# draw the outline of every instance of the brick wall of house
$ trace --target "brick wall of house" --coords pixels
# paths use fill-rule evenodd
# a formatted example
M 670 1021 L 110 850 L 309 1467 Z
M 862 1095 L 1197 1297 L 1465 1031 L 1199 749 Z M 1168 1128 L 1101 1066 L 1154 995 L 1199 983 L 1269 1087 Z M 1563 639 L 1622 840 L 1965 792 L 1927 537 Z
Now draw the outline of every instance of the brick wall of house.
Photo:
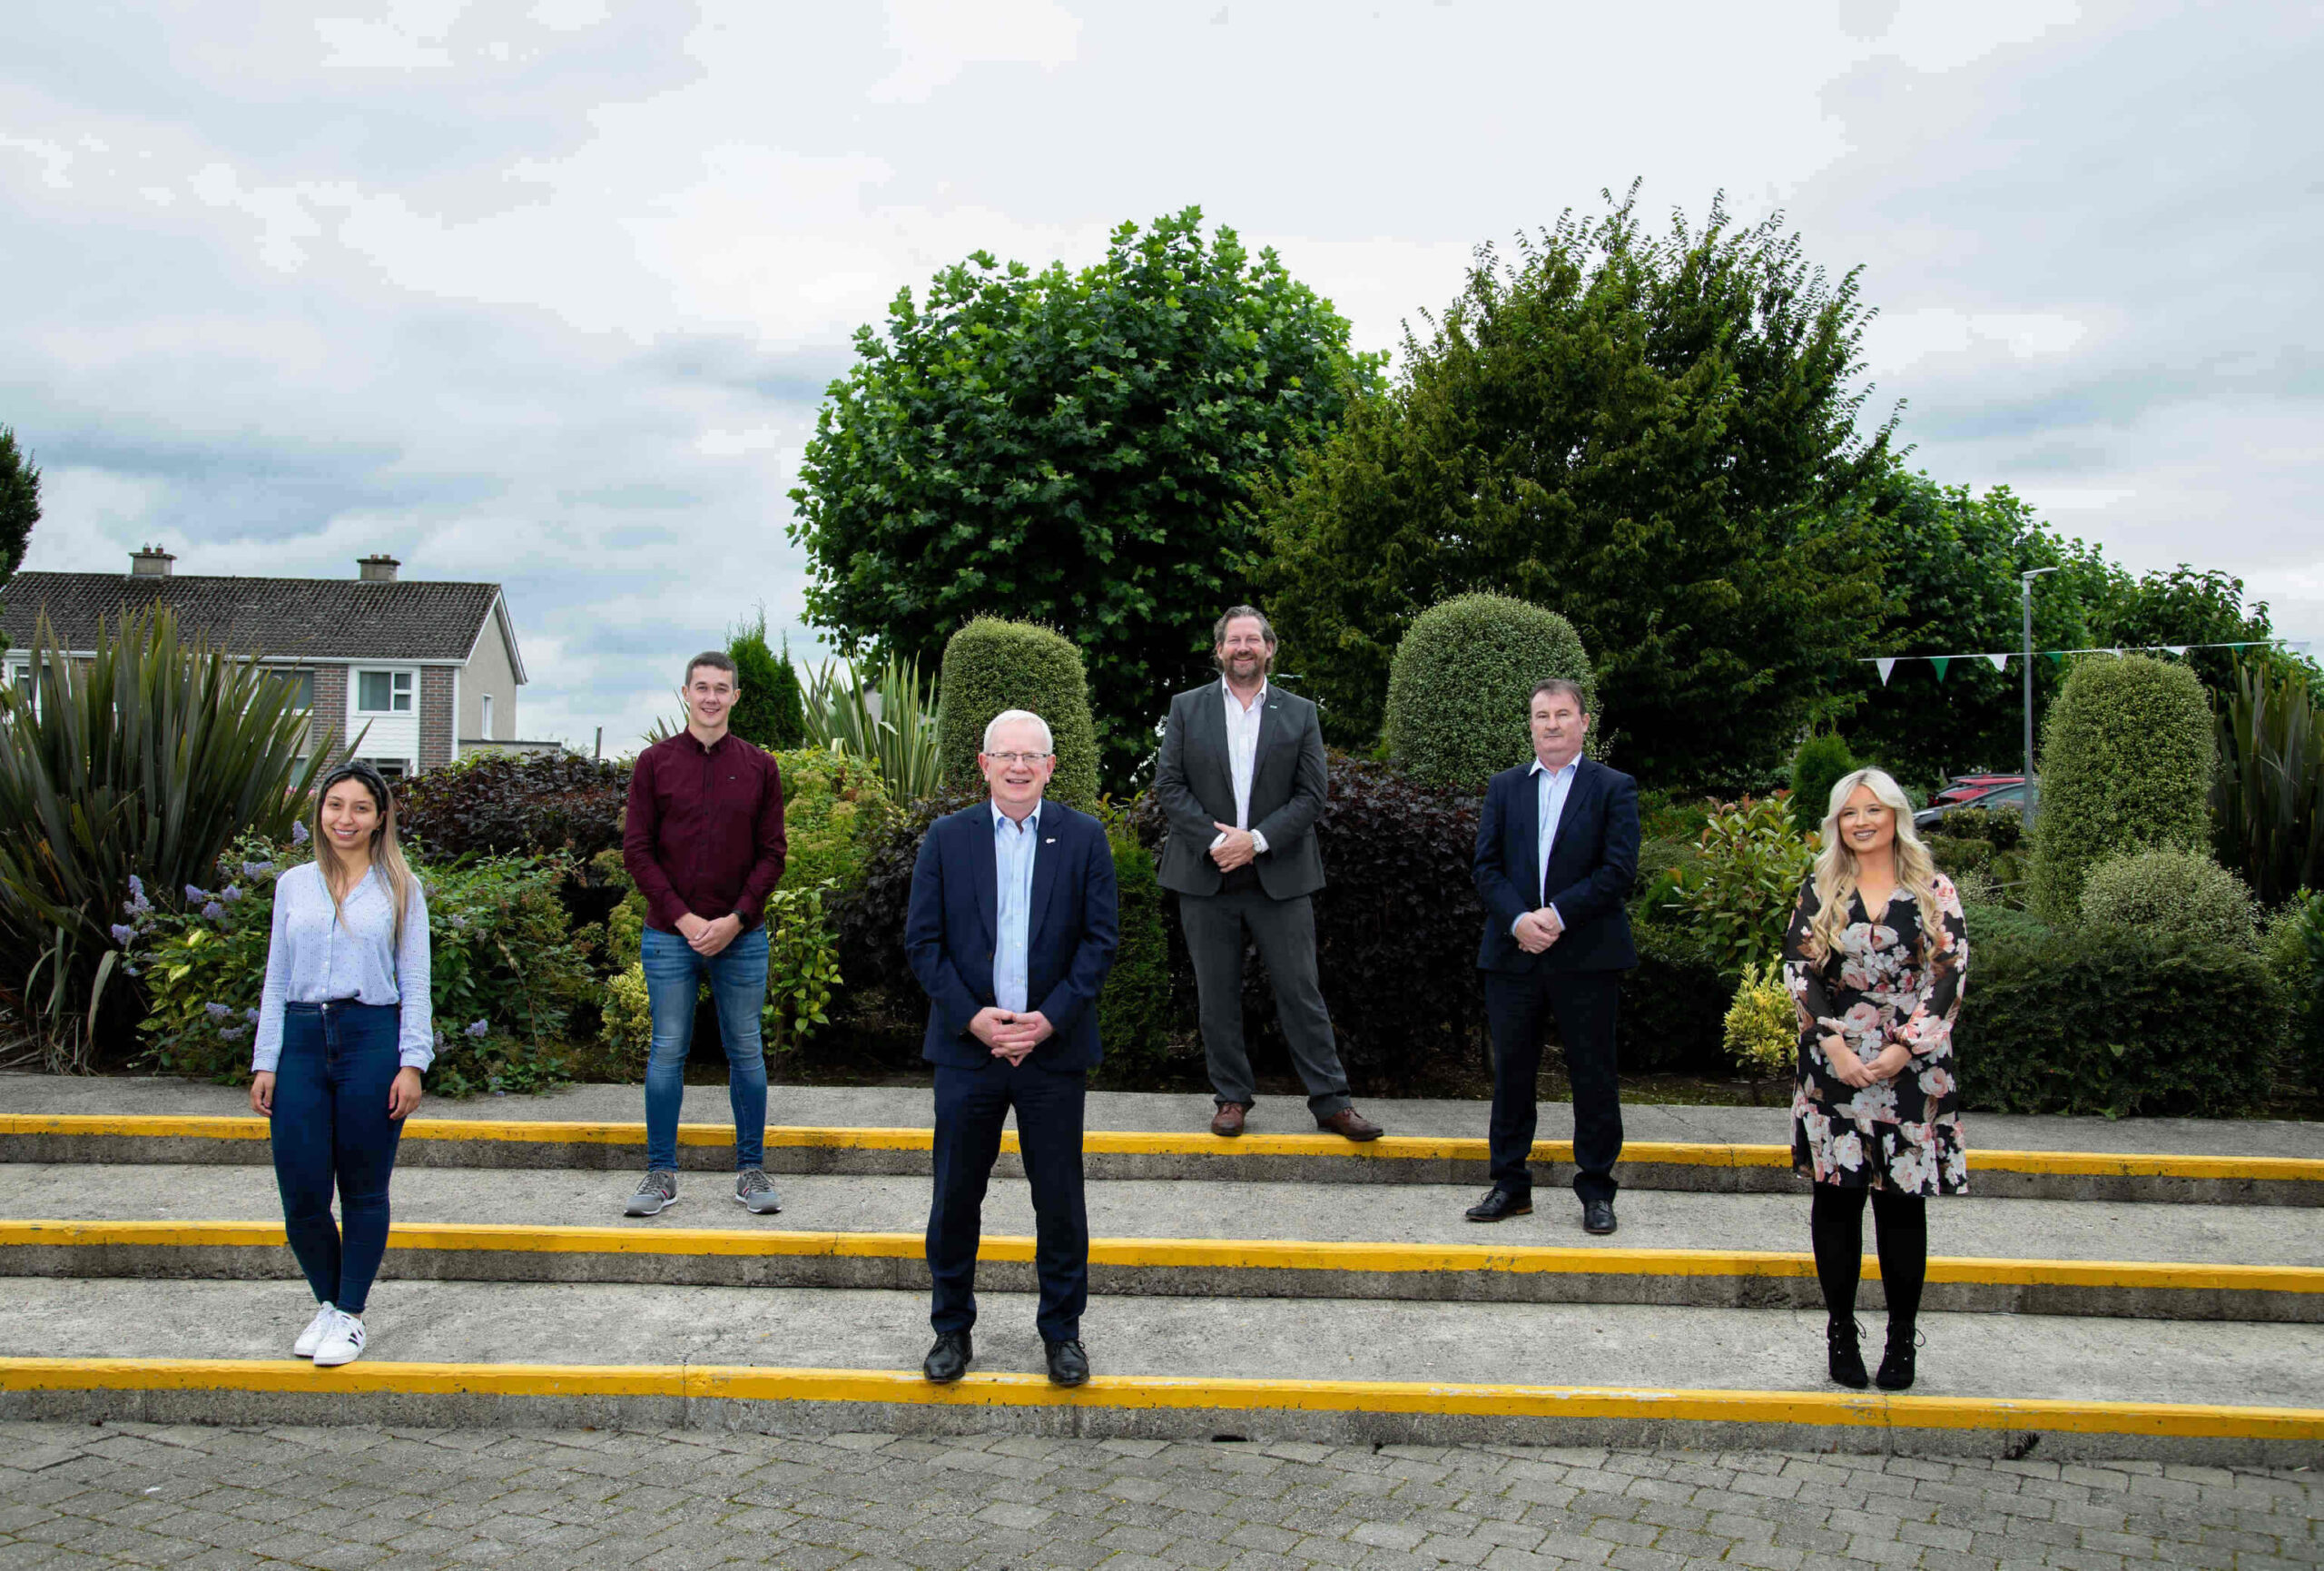
M 449 667 L 426 667 L 420 670 L 419 766 L 422 771 L 451 763 L 454 754 L 456 672 Z
M 342 739 L 348 707 L 348 667 L 341 666 L 321 666 L 314 668 L 313 707 L 310 716 L 307 756 L 314 756 L 319 750 L 336 751 Z

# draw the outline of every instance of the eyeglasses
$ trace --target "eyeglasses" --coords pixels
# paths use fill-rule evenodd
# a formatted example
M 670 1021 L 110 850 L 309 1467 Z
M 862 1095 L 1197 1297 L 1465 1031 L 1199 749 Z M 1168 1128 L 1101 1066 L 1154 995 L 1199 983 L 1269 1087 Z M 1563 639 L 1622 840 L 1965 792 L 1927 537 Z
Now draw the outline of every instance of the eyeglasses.
M 1029 765 L 1052 756 L 1052 753 L 1010 752 L 999 752 L 986 755 L 989 759 L 1004 766 L 1012 766 L 1021 764 Z

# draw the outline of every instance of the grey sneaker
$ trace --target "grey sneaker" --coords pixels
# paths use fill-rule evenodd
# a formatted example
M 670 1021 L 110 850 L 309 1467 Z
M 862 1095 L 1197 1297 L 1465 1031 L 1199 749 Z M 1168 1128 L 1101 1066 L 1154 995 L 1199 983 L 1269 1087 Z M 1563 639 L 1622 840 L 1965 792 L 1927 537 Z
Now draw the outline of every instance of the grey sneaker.
M 778 1213 L 781 1210 L 775 1188 L 762 1169 L 753 1168 L 741 1171 L 737 1176 L 734 1198 L 754 1214 L 768 1215 Z
M 675 1172 L 667 1170 L 648 1170 L 626 1204 L 625 1215 L 632 1217 L 648 1217 L 656 1215 L 676 1201 L 677 1191 Z

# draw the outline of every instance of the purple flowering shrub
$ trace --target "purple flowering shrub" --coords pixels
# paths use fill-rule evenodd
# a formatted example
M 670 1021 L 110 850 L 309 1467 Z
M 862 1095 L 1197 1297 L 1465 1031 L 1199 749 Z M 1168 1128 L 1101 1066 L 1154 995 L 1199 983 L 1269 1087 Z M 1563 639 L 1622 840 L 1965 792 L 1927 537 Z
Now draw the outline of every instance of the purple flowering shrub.
M 143 984 L 149 1009 L 139 1029 L 150 1041 L 143 1062 L 161 1072 L 229 1079 L 247 1072 L 271 934 L 274 885 L 281 874 L 308 856 L 258 837 L 238 839 L 216 865 L 212 889 L 189 884 L 182 891 L 184 909 L 173 911 L 154 905 L 140 878 L 131 878 L 131 894 L 111 934 L 124 954 L 127 972 Z

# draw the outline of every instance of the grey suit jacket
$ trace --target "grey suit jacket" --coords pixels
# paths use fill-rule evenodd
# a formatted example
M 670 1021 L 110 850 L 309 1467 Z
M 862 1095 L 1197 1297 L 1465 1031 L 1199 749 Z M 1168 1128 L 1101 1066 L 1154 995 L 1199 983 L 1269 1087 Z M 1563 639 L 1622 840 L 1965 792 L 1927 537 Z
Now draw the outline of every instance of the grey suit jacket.
M 1313 894 L 1326 882 L 1314 830 L 1329 794 L 1326 758 L 1315 704 L 1270 683 L 1265 700 L 1251 788 L 1249 824 L 1270 845 L 1254 865 L 1261 887 L 1271 899 L 1288 899 Z M 1218 824 L 1235 822 L 1235 801 L 1220 682 L 1215 681 L 1173 697 L 1152 787 L 1170 824 L 1158 874 L 1162 886 L 1183 894 L 1209 895 L 1218 893 L 1223 876 L 1207 853 Z

